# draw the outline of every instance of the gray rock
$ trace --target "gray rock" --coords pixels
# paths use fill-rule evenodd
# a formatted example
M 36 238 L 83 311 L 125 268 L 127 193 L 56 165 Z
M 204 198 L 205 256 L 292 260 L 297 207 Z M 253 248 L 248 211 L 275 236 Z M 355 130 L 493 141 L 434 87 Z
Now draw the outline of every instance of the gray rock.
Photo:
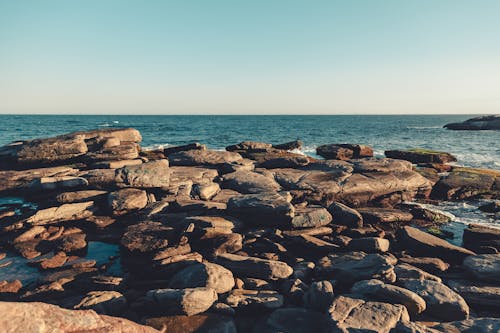
M 223 180 L 222 185 L 225 188 L 235 190 L 241 193 L 248 194 L 267 192 L 276 192 L 281 189 L 280 185 L 272 178 L 252 171 L 235 171 L 237 172 L 230 173 L 223 176 Z
M 230 213 L 240 216 L 255 225 L 273 226 L 282 225 L 288 225 L 291 221 L 295 214 L 295 209 L 284 197 L 276 193 L 263 193 L 259 194 L 251 194 L 234 197 L 228 200 L 227 209 Z
M 353 251 L 361 251 L 371 253 L 381 252 L 385 252 L 389 251 L 390 243 L 388 239 L 377 237 L 364 237 L 362 238 L 352 239 L 349 243 L 348 248 Z
M 441 282 L 441 278 L 425 271 L 421 269 L 405 263 L 399 263 L 395 266 L 394 270 L 398 279 L 398 280 L 403 279 L 411 279 L 426 280 L 430 280 L 438 282 Z
M 316 263 L 315 272 L 319 278 L 334 279 L 341 283 L 348 285 L 361 280 L 378 279 L 387 282 L 394 282 L 396 278 L 393 265 L 398 261 L 395 258 L 378 254 L 367 254 L 363 252 L 352 252 L 343 254 L 332 254 L 322 258 Z
M 329 313 L 332 320 L 336 325 L 337 330 L 341 332 L 368 332 L 387 333 L 401 321 L 409 321 L 409 316 L 405 306 L 398 304 L 395 305 L 381 302 L 373 302 L 347 296 L 338 296 L 333 302 L 329 309 Z
M 494 309 L 500 309 L 500 287 L 495 285 L 487 284 L 475 281 L 457 280 L 448 280 L 447 285 L 464 298 L 468 304 L 479 307 L 479 308 L 488 307 Z
M 257 258 L 226 253 L 227 254 L 222 254 L 217 257 L 217 262 L 231 271 L 238 277 L 251 277 L 265 279 L 276 279 L 287 278 L 293 273 L 293 269 L 285 263 L 280 261 Z
M 468 255 L 474 255 L 475 253 L 462 247 L 456 246 L 442 239 L 412 227 L 406 226 L 402 229 L 401 238 L 401 243 L 410 251 L 417 256 L 438 257 L 449 263 L 461 263 Z
M 321 312 L 325 312 L 331 304 L 334 298 L 334 291 L 332 283 L 329 281 L 325 280 L 321 281 L 313 282 L 305 293 L 303 299 L 304 307 L 313 309 Z
M 163 311 L 168 314 L 182 314 L 190 316 L 204 312 L 210 308 L 217 299 L 217 295 L 216 291 L 210 288 L 189 288 L 185 289 L 157 289 L 148 291 L 146 295 L 146 301 L 159 310 Z
M 408 310 L 409 314 L 413 316 L 423 312 L 427 308 L 424 299 L 415 293 L 409 290 L 396 286 L 390 284 L 386 284 L 381 281 L 372 279 L 373 280 L 367 280 L 356 282 L 351 289 L 351 293 L 367 296 L 378 301 L 387 302 L 395 304 L 403 304 Z
M 60 205 L 62 206 L 48 208 L 39 210 L 33 215 L 26 220 L 26 223 L 33 225 L 44 225 L 62 222 L 65 221 L 71 221 L 83 219 L 92 216 L 96 208 L 93 202 L 89 201 L 90 202 L 73 203 Z
M 436 281 L 409 279 L 400 281 L 401 285 L 417 294 L 425 300 L 427 306 L 426 313 L 444 321 L 467 319 L 469 315 L 469 307 L 463 298 L 458 294 L 443 284 Z
M 482 254 L 484 255 L 469 256 L 464 260 L 463 265 L 467 271 L 471 273 L 476 278 L 483 281 L 487 281 L 499 283 L 500 281 L 500 254 Z
M 225 268 L 219 265 L 207 262 L 205 263 L 196 263 L 189 266 L 180 271 L 173 276 L 169 284 L 169 288 L 181 289 L 199 287 L 205 287 L 213 289 L 218 293 L 225 293 L 233 289 L 235 283 L 232 272 Z
M 126 188 L 113 192 L 109 193 L 108 198 L 108 204 L 109 208 L 113 213 L 113 215 L 118 216 L 126 214 L 144 208 L 148 204 L 148 199 L 146 191 L 141 190 L 132 188 Z
M 169 155 L 169 161 L 172 166 L 195 166 L 199 165 L 208 166 L 217 166 L 221 165 L 225 163 L 230 163 L 240 161 L 242 158 L 240 154 L 233 152 L 222 151 L 206 150 L 190 150 L 188 151 L 183 151 L 174 153 Z
M 169 164 L 167 160 L 162 159 L 145 163 L 138 165 L 131 165 L 115 170 L 115 180 L 118 186 L 125 187 L 148 188 L 164 188 L 169 186 L 170 176 Z
M 295 213 L 293 219 L 292 217 L 291 226 L 295 228 L 314 228 L 324 226 L 328 224 L 332 221 L 332 217 L 328 211 L 324 208 L 320 207 L 308 206 L 309 207 L 295 209 Z
M 498 333 L 500 330 L 500 318 L 476 318 L 474 319 L 469 319 L 460 321 L 456 321 L 447 323 L 440 323 L 432 328 L 440 332 L 451 333 L 459 332 L 464 333 Z
M 333 220 L 335 224 L 345 225 L 351 227 L 355 228 L 363 226 L 363 218 L 361 214 L 357 211 L 341 203 L 336 202 L 328 207 L 328 211 L 332 214 Z

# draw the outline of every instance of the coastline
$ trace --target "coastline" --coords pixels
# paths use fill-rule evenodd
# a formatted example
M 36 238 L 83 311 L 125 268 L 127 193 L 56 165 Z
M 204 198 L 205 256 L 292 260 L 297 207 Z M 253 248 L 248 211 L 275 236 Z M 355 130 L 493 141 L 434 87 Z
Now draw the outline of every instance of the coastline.
M 476 325 L 486 322 L 482 317 L 498 316 L 495 296 L 499 289 L 498 230 L 474 225 L 464 230 L 463 244 L 449 244 L 441 227 L 450 221 L 450 217 L 410 201 L 433 203 L 485 198 L 489 203 L 499 199 L 500 171 L 458 167 L 449 164 L 457 159 L 449 153 L 424 150 L 394 150 L 388 158 L 373 158 L 373 147 L 357 144 L 325 144 L 317 148 L 318 159 L 293 152 L 302 142 L 243 142 L 228 146 L 224 151 L 210 150 L 200 143 L 154 150 L 141 150 L 142 134 L 134 129 L 102 128 L 97 130 L 71 133 L 51 138 L 22 142 L 0 148 L 1 174 L 0 189 L 5 196 L 21 197 L 25 201 L 11 204 L 1 212 L 2 251 L 22 256 L 42 273 L 37 281 L 26 285 L 16 280 L 0 281 L 1 301 L 41 301 L 72 309 L 91 309 L 100 314 L 119 316 L 157 328 L 188 325 L 201 316 L 231 332 L 243 326 L 255 331 L 277 330 L 276 323 L 301 318 L 309 324 L 317 322 L 321 331 L 327 328 L 347 329 L 360 320 L 364 328 L 388 332 L 396 327 L 419 326 L 428 321 L 439 322 L 433 326 L 438 331 L 471 317 Z M 110 273 L 109 268 L 117 263 L 116 257 L 98 261 L 88 256 L 88 248 L 100 242 L 117 246 L 121 270 Z M 339 306 L 350 304 L 381 320 L 365 322 L 353 313 L 341 314 Z M 447 294 L 445 299 L 437 301 L 432 297 L 439 293 Z M 498 214 L 498 207 L 492 207 L 492 214 Z

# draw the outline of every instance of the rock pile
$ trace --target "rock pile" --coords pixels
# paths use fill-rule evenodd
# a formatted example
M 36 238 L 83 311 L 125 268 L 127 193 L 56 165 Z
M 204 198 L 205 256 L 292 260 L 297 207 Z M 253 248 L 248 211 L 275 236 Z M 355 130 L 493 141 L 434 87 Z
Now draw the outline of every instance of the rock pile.
M 374 158 L 371 147 L 353 144 L 334 144 L 318 147 L 318 153 L 327 159 L 318 160 L 290 151 L 301 146 L 300 141 L 277 145 L 258 142 L 244 142 L 227 147 L 227 151 L 213 151 L 198 143 L 156 151 L 140 150 L 141 135 L 134 128 L 73 133 L 52 138 L 17 142 L 1 148 L 0 190 L 4 196 L 18 196 L 37 207 L 18 207 L 0 212 L 0 250 L 22 257 L 42 273 L 37 281 L 23 286 L 21 280 L 0 280 L 0 301 L 3 314 L 0 327 L 14 327 L 24 332 L 38 332 L 37 327 L 46 327 L 44 331 L 135 332 L 238 332 L 357 332 L 444 332 L 472 327 L 480 332 L 499 332 L 500 235 L 497 229 L 472 225 L 464 231 L 463 248 L 423 231 L 421 226 L 433 226 L 448 220 L 436 212 L 404 201 L 433 199 L 498 198 L 500 177 L 497 171 L 460 168 L 446 164 L 454 159 L 447 153 L 411 152 L 387 153 L 394 158 Z M 121 273 L 110 273 L 109 267 L 84 258 L 90 242 L 103 239 L 120 246 Z

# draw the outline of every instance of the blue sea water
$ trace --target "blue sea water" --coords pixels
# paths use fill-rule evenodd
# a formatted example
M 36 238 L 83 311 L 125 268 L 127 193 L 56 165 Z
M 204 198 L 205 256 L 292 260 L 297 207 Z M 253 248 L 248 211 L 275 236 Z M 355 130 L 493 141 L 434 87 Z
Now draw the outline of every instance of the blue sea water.
M 376 154 L 382 156 L 385 149 L 402 149 L 418 147 L 446 151 L 458 156 L 458 164 L 467 166 L 500 169 L 500 131 L 452 131 L 442 128 L 447 123 L 467 120 L 472 115 L 331 115 L 319 116 L 285 115 L 255 116 L 213 115 L 209 116 L 121 115 L 0 115 L 0 146 L 16 140 L 53 136 L 73 131 L 117 127 L 134 127 L 141 131 L 143 138 L 142 146 L 151 148 L 155 147 L 184 144 L 196 141 L 206 144 L 213 149 L 222 149 L 228 145 L 247 140 L 262 141 L 278 144 L 300 138 L 304 143 L 303 153 L 314 155 L 317 145 L 329 143 L 361 143 L 373 146 Z

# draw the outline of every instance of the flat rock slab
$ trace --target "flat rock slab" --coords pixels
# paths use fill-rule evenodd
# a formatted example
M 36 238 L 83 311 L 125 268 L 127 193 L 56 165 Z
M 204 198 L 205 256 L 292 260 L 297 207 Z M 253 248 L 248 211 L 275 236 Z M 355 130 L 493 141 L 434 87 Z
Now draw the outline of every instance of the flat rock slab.
M 229 163 L 236 162 L 242 160 L 242 156 L 240 154 L 233 152 L 222 151 L 206 150 L 191 150 L 187 151 L 183 151 L 174 153 L 169 155 L 169 161 L 172 166 L 218 166 L 225 163 Z
M 158 333 L 159 331 L 147 326 L 139 325 L 131 321 L 125 319 L 99 315 L 95 311 L 89 310 L 67 310 L 54 305 L 36 302 L 32 303 L 4 302 L 0 302 L 0 311 L 2 315 L 0 318 L 0 326 L 4 332 L 43 333 L 60 333 L 75 332 L 79 331 L 92 333 L 107 332 L 150 333 Z
M 217 262 L 231 271 L 238 277 L 251 277 L 265 279 L 280 279 L 289 277 L 293 273 L 293 269 L 285 263 L 280 261 L 264 259 L 233 254 L 229 254 L 222 254 L 217 257 Z
M 372 279 L 377 279 L 388 282 L 394 282 L 396 278 L 393 265 L 396 264 L 397 259 L 378 254 L 367 254 L 363 252 L 351 252 L 343 254 L 332 254 L 322 258 L 316 263 L 315 272 L 316 276 L 327 279 L 335 279 L 340 283 L 349 285 L 357 281 Z
M 404 150 L 391 150 L 385 151 L 385 155 L 389 158 L 408 160 L 409 161 L 416 164 L 419 163 L 437 163 L 439 164 L 453 162 L 457 160 L 456 157 L 446 152 L 435 151 L 431 150 L 414 148 L 416 149 Z
M 282 196 L 276 193 L 263 193 L 259 194 L 251 194 L 243 195 L 231 198 L 228 202 L 227 207 L 228 212 L 235 215 L 240 216 L 251 223 L 257 225 L 271 226 L 288 225 L 294 216 L 295 210 L 293 206 Z
M 302 308 L 295 308 L 291 307 L 278 309 L 273 312 L 254 328 L 253 333 L 274 333 L 278 332 L 297 333 L 307 332 L 328 333 L 332 332 L 333 325 L 329 320 L 328 316 L 320 312 Z
M 374 223 L 372 224 L 383 223 L 391 223 L 402 222 L 404 223 L 409 222 L 413 219 L 413 215 L 411 213 L 403 211 L 397 209 L 383 208 L 375 208 L 371 207 L 369 208 L 361 208 L 357 209 L 359 213 L 363 216 L 363 220 L 368 223 Z
M 223 180 L 222 184 L 223 188 L 230 189 L 237 191 L 244 194 L 260 193 L 265 192 L 278 192 L 281 188 L 279 184 L 272 177 L 268 177 L 259 173 L 254 172 L 250 171 L 237 171 L 232 173 L 226 174 L 223 176 Z
M 469 250 L 452 244 L 442 239 L 417 229 L 406 225 L 402 230 L 401 237 L 401 242 L 403 246 L 416 255 L 419 256 L 435 257 L 440 258 L 447 262 L 451 263 L 460 264 L 468 255 L 475 255 L 475 253 Z
M 332 320 L 335 324 L 338 330 L 343 331 L 358 331 L 369 332 L 388 333 L 401 321 L 409 321 L 409 316 L 405 306 L 398 304 L 394 305 L 388 303 L 374 302 L 343 295 L 336 298 L 333 302 L 328 311 Z
M 65 221 L 70 221 L 83 219 L 92 216 L 95 209 L 94 204 L 91 200 L 90 202 L 74 203 L 68 204 L 64 204 L 58 207 L 53 207 L 39 210 L 32 216 L 27 219 L 26 223 L 33 225 L 43 225 L 57 223 Z

